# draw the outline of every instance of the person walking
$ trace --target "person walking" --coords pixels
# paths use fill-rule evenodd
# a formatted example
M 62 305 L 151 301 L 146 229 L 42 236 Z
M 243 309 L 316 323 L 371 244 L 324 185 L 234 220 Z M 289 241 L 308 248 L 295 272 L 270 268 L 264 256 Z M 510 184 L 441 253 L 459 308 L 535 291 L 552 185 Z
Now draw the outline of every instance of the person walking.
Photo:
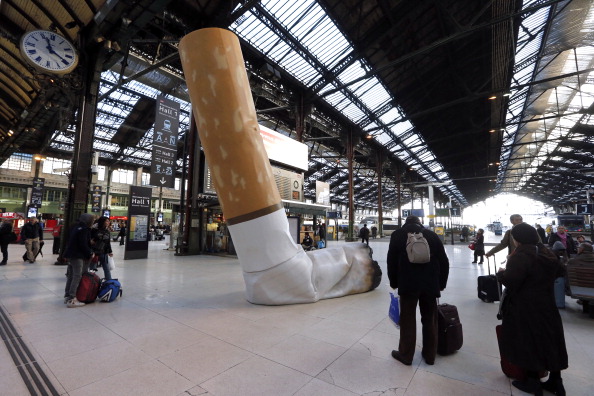
M 398 350 L 392 350 L 392 357 L 406 365 L 411 365 L 414 357 L 416 342 L 416 308 L 418 303 L 420 309 L 423 339 L 422 344 L 422 356 L 427 364 L 434 364 L 437 351 L 437 304 L 436 299 L 441 296 L 440 292 L 446 288 L 449 272 L 449 260 L 446 254 L 445 249 L 438 235 L 422 226 L 419 218 L 415 216 L 409 216 L 402 228 L 392 233 L 387 256 L 387 270 L 391 288 L 397 289 L 400 297 L 400 340 Z M 417 233 L 421 232 L 427 241 L 430 249 L 430 261 L 424 264 L 410 263 L 406 249 L 409 232 Z
M 501 308 L 502 316 L 502 333 L 500 346 L 502 355 L 512 363 L 526 370 L 527 376 L 526 380 L 516 380 L 512 382 L 513 386 L 525 392 L 536 395 L 542 395 L 544 389 L 558 396 L 566 395 L 560 371 L 568 368 L 568 357 L 565 343 L 563 325 L 555 301 L 553 285 L 561 267 L 555 255 L 540 242 L 537 231 L 531 225 L 523 223 L 513 227 L 511 233 L 517 245 L 516 249 L 508 258 L 506 268 L 501 268 L 496 275 L 498 279 L 506 288 L 507 293 Z M 548 370 L 550 374 L 547 382 L 541 383 L 538 372 Z
M 24 224 L 21 230 L 21 240 L 24 240 L 26 248 L 26 254 L 23 258 L 24 261 L 28 260 L 30 263 L 34 263 L 38 254 L 40 249 L 40 245 L 43 244 L 43 230 L 36 217 L 32 216 L 26 224 Z
M 126 222 L 122 222 L 120 225 L 120 232 L 119 230 L 118 236 L 120 239 L 120 246 L 123 245 L 124 245 L 126 236 Z
M 326 228 L 325 223 L 324 223 L 320 221 L 319 224 L 319 233 L 320 241 L 323 241 L 325 246 L 326 242 Z
M 468 242 L 469 231 L 469 227 L 464 225 L 461 231 L 461 235 L 463 239 L 463 242 Z
M 2 253 L 2 260 L 0 263 L 0 265 L 6 265 L 8 258 L 8 244 L 13 241 L 12 234 L 13 236 L 13 228 L 11 219 L 4 219 L 0 227 L 0 249 Z
M 65 288 L 64 302 L 68 308 L 73 308 L 86 305 L 75 297 L 83 272 L 88 271 L 90 261 L 94 254 L 91 248 L 91 229 L 95 216 L 89 213 L 85 213 L 80 216 L 77 224 L 71 229 L 68 243 L 65 249 L 64 257 L 69 259 L 67 271 L 67 280 Z
M 536 224 L 536 229 L 541 241 L 541 242 L 545 243 L 547 240 L 546 232 L 545 231 L 540 224 Z
M 517 224 L 523 223 L 523 219 L 521 215 L 517 214 L 510 215 L 510 221 L 512 224 L 512 228 L 506 231 L 500 243 L 491 249 L 484 255 L 487 257 L 492 257 L 495 253 L 505 249 L 506 247 L 508 250 L 508 255 L 513 253 L 516 247 L 515 241 L 514 241 L 512 236 L 511 231 Z
M 367 229 L 367 224 L 365 223 L 361 229 L 359 235 L 362 240 L 362 243 L 366 243 L 368 247 L 369 245 L 369 237 L 370 231 L 368 227 Z
M 101 216 L 96 222 L 97 227 L 91 229 L 91 245 L 93 252 L 98 258 L 98 264 L 102 267 L 104 274 L 104 280 L 112 280 L 108 262 L 108 257 L 113 257 L 112 249 L 111 247 L 110 222 L 109 218 Z
M 484 243 L 484 230 L 482 229 L 478 229 L 476 237 L 475 235 L 474 244 L 474 259 L 473 264 L 476 264 L 479 257 L 481 261 L 477 264 L 483 264 L 484 262 L 484 256 L 485 252 Z

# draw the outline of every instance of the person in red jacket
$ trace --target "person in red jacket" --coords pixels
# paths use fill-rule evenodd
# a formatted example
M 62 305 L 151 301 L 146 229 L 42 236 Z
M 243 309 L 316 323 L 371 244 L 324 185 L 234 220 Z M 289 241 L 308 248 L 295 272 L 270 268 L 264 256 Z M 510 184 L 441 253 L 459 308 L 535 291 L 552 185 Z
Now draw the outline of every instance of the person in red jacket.
M 60 244 L 61 240 L 62 224 L 58 224 L 54 227 L 53 232 L 53 236 L 54 240 L 52 248 L 52 253 L 55 254 L 59 254 Z

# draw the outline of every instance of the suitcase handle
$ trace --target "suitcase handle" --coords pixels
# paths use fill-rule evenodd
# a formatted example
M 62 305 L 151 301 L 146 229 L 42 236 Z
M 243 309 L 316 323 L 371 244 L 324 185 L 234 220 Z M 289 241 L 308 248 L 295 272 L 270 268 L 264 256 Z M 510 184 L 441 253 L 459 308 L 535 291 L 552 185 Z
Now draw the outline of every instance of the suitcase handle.
M 498 310 L 497 317 L 500 321 L 502 318 L 502 311 L 501 313 L 503 302 L 502 295 L 503 295 L 502 291 L 502 287 L 496 275 L 497 270 L 496 265 L 495 255 L 493 255 L 495 277 L 497 284 L 497 289 L 499 300 L 499 306 Z M 487 256 L 487 264 L 489 268 L 490 266 L 489 259 Z M 489 276 L 490 274 L 490 269 L 489 271 Z

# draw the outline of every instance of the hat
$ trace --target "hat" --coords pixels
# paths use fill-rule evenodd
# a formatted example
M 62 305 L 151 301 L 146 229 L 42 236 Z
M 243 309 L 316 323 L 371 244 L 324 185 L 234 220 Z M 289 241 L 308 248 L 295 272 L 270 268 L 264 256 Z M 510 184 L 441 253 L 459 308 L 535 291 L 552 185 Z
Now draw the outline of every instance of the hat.
M 537 232 L 535 228 L 526 223 L 521 223 L 516 225 L 512 228 L 511 233 L 514 239 L 519 242 L 523 244 L 537 244 L 539 241 L 539 237 Z
M 410 216 L 408 216 L 405 221 L 405 224 L 421 224 L 419 217 L 412 215 Z
M 557 241 L 553 244 L 552 249 L 553 250 L 566 250 L 566 248 L 561 241 Z

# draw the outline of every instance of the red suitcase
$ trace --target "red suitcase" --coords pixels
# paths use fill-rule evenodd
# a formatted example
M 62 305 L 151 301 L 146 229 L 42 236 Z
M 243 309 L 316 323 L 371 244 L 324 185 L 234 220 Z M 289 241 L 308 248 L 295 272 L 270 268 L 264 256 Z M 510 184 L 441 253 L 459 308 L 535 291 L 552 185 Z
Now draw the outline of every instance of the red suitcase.
M 501 342 L 502 332 L 503 328 L 502 325 L 496 325 L 496 332 L 500 353 L 500 362 L 503 373 L 508 377 L 513 378 L 518 380 L 522 380 L 526 379 L 526 371 L 522 368 L 510 362 L 503 356 L 501 346 Z M 541 371 L 539 374 L 540 378 L 544 378 L 548 375 L 548 371 Z
M 76 296 L 77 300 L 86 303 L 91 303 L 95 301 L 97 297 L 101 283 L 99 276 L 93 272 L 87 272 L 82 274 L 82 277 L 77 290 Z

